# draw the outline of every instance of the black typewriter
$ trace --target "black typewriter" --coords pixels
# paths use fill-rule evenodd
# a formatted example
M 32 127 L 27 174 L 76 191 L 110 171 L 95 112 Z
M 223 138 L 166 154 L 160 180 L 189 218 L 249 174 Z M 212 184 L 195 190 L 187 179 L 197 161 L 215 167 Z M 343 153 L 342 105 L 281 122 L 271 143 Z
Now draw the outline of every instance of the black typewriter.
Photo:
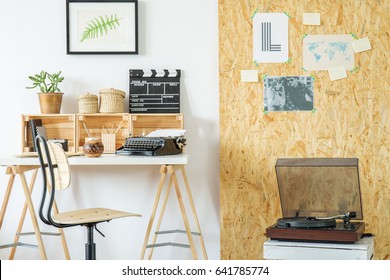
M 186 139 L 182 137 L 128 137 L 122 147 L 116 150 L 116 154 L 123 155 L 135 155 L 154 156 L 171 155 L 178 154 L 182 153 L 183 148 L 186 144 Z

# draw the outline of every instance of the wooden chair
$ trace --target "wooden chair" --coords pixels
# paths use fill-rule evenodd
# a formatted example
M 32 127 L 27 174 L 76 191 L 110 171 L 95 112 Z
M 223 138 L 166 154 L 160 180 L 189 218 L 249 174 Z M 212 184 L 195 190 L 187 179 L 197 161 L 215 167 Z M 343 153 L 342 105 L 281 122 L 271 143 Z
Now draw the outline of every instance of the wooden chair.
M 127 212 L 104 208 L 93 208 L 71 211 L 55 214 L 53 214 L 53 206 L 55 199 L 55 194 L 57 190 L 62 190 L 68 188 L 70 184 L 70 171 L 68 161 L 64 151 L 61 147 L 53 143 L 47 142 L 42 135 L 38 135 L 35 139 L 39 160 L 43 176 L 43 192 L 39 212 L 40 219 L 46 224 L 59 228 L 63 228 L 77 226 L 85 226 L 87 229 L 87 242 L 85 245 L 85 258 L 88 260 L 96 260 L 96 246 L 93 242 L 93 230 L 96 229 L 100 234 L 95 225 L 102 222 L 107 222 L 113 219 L 128 217 L 139 217 L 142 215 Z

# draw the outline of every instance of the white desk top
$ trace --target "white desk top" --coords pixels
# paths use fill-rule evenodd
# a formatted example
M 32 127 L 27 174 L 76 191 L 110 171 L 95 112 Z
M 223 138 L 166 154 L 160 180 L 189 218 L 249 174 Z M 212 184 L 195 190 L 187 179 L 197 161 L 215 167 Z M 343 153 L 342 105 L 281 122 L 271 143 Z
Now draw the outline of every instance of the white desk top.
M 188 162 L 188 154 L 181 154 L 165 156 L 133 156 L 110 154 L 103 154 L 102 156 L 95 158 L 89 158 L 85 156 L 72 156 L 68 158 L 69 163 L 70 165 L 79 166 L 86 165 L 84 166 L 101 165 L 165 165 L 186 165 Z M 39 165 L 38 157 L 28 157 L 6 156 L 0 156 L 0 166 L 11 166 L 15 165 L 32 166 Z

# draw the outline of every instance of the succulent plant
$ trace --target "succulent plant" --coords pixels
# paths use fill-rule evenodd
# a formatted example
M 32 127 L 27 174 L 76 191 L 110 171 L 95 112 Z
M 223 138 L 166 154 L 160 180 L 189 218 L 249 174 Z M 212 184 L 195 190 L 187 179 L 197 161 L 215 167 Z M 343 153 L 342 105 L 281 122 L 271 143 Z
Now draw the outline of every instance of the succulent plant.
M 54 92 L 58 92 L 62 91 L 58 88 L 58 84 L 62 82 L 64 79 L 64 77 L 61 77 L 61 70 L 57 73 L 51 74 L 45 71 L 41 71 L 40 74 L 36 74 L 33 76 L 29 76 L 28 78 L 33 81 L 33 85 L 29 87 L 25 87 L 28 89 L 33 89 L 39 87 L 41 92 L 44 93 Z

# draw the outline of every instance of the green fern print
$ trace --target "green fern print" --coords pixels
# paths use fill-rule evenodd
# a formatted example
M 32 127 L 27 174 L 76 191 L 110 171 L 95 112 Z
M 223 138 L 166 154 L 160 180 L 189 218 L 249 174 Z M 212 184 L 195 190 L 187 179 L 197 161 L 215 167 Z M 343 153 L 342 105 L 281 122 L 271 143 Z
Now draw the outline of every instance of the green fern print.
M 81 37 L 81 42 L 82 42 L 88 39 L 92 39 L 97 38 L 100 36 L 106 35 L 109 31 L 115 29 L 120 26 L 120 20 L 122 20 L 117 17 L 117 15 L 111 15 L 109 18 L 106 14 L 105 17 L 101 16 L 97 18 L 95 18 L 88 23 L 86 24 L 88 25 L 83 32 L 82 39 Z

